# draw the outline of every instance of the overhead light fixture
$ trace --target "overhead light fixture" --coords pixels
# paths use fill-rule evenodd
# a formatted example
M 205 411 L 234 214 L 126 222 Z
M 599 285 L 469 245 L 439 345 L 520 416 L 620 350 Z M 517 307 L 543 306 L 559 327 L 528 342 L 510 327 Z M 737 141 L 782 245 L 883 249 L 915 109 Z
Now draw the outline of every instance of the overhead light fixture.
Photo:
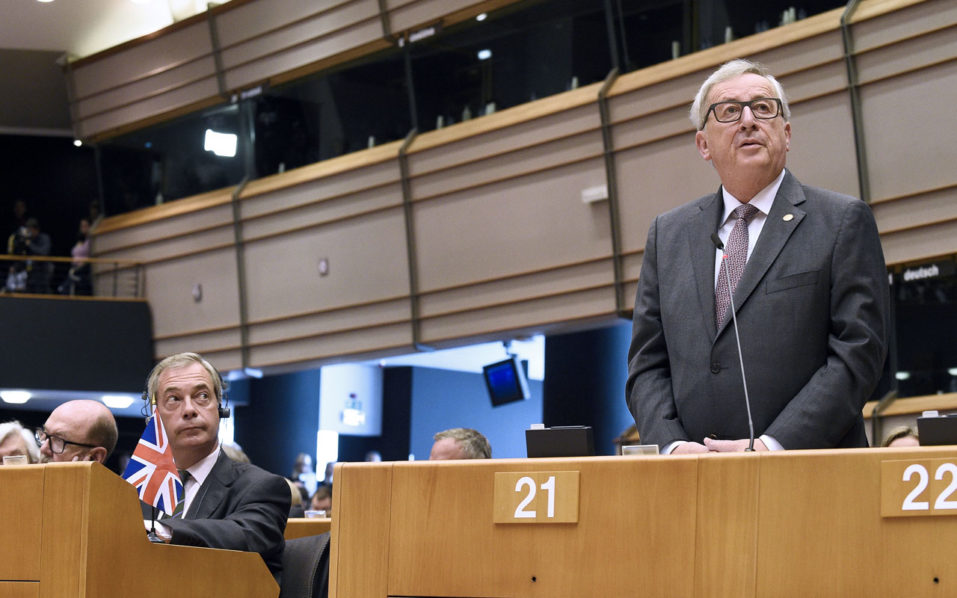
M 134 401 L 134 397 L 127 395 L 103 395 L 101 398 L 102 402 L 107 406 L 114 409 L 124 409 L 130 407 Z
M 487 60 L 492 57 L 492 51 L 489 49 L 482 49 L 477 52 L 477 56 L 479 60 Z
M 957 368 L 949 368 L 948 370 L 948 374 L 952 376 L 957 377 Z
M 235 157 L 237 148 L 238 138 L 236 134 L 216 132 L 210 129 L 205 130 L 204 149 L 222 157 Z
M 74 139 L 73 144 L 76 147 L 81 147 L 83 144 L 81 140 L 79 139 Z
M 38 2 L 43 3 L 50 3 L 54 1 L 52 0 L 37 0 Z
M 487 19 L 487 13 L 482 13 L 478 14 L 475 18 L 476 21 L 481 22 Z
M 31 392 L 24 390 L 5 390 L 0 392 L 0 399 L 9 404 L 25 404 L 32 396 Z
M 911 376 L 910 372 L 904 371 L 898 371 L 895 375 L 896 379 L 901 381 L 908 380 Z

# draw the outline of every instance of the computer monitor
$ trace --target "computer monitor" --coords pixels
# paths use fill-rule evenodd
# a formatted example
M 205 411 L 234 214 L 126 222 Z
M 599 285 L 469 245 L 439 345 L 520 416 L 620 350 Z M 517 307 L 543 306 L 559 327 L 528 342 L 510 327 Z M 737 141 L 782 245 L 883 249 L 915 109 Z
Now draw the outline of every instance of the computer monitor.
M 517 401 L 528 399 L 530 395 L 526 374 L 517 356 L 513 356 L 505 360 L 484 366 L 483 374 L 493 407 Z
M 592 426 L 556 426 L 549 428 L 533 428 L 525 430 L 527 457 L 531 458 L 550 457 L 574 457 L 591 456 L 595 455 Z

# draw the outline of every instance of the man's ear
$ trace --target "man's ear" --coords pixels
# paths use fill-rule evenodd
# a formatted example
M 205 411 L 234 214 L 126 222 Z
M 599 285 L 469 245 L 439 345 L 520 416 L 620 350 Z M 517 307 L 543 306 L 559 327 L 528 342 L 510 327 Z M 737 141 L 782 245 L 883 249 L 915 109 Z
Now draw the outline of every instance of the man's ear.
M 91 450 L 88 456 L 88 460 L 98 462 L 104 464 L 106 460 L 107 456 L 107 451 L 105 447 L 96 447 Z
M 711 160 L 710 150 L 708 146 L 707 136 L 703 130 L 696 132 L 695 139 L 696 146 L 702 158 L 707 161 Z

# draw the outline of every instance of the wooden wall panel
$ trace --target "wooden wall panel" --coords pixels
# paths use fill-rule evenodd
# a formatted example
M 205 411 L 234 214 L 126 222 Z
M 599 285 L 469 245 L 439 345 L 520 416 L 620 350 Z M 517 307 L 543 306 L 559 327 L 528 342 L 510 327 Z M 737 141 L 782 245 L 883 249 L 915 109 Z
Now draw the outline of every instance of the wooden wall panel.
M 389 15 L 392 32 L 402 32 L 437 20 L 441 17 L 456 11 L 480 3 L 470 0 L 387 0 L 386 5 Z
M 655 216 L 661 213 L 706 194 L 715 192 L 721 184 L 711 165 L 700 157 L 694 143 L 694 134 L 689 130 L 685 135 L 667 138 L 655 143 L 616 153 L 616 167 L 620 200 L 622 249 L 625 253 L 644 249 L 647 232 Z
M 83 98 L 78 107 L 78 112 L 81 118 L 91 118 L 103 112 L 118 109 L 133 101 L 143 101 L 151 96 L 191 86 L 195 89 L 197 85 L 201 87 L 215 81 L 215 67 L 211 54 L 158 71 L 151 77 L 138 79 L 122 85 L 122 93 L 112 93 L 108 91 Z
M 342 355 L 368 359 L 386 352 L 409 353 L 414 351 L 410 327 L 404 323 L 361 330 L 353 330 L 329 333 L 314 337 L 289 339 L 280 343 L 252 346 L 249 351 L 250 361 L 255 367 L 294 364 L 315 367 L 324 362 L 333 362 L 341 360 Z
M 217 83 L 211 76 L 186 87 L 174 88 L 159 95 L 148 96 L 132 104 L 125 104 L 108 112 L 89 116 L 75 123 L 79 128 L 79 137 L 84 138 L 150 118 L 156 115 L 199 104 L 205 100 L 211 99 L 216 103 L 223 101 L 219 98 Z
M 925 260 L 929 258 L 951 255 L 957 253 L 957 221 L 950 219 L 946 222 L 882 234 L 882 244 L 886 262 L 890 265 Z M 951 192 L 951 206 L 957 205 L 957 193 Z
M 320 3 L 309 0 L 272 0 L 268 2 L 246 2 L 232 10 L 222 11 L 215 17 L 221 46 L 225 50 L 223 58 L 227 66 L 239 61 L 245 61 L 270 51 L 269 47 L 283 47 L 326 34 L 330 31 L 370 17 L 377 17 L 378 11 L 376 0 L 330 0 Z M 246 50 L 236 52 L 235 48 L 254 45 L 263 39 L 271 39 L 266 49 L 250 53 Z
M 100 256 L 108 256 L 113 253 L 121 251 L 128 252 L 131 248 L 140 247 L 135 254 L 125 253 L 129 255 L 137 255 L 136 259 L 148 261 L 159 257 L 150 250 L 141 247 L 186 235 L 191 237 L 199 232 L 215 230 L 224 227 L 230 227 L 226 230 L 231 234 L 232 218 L 231 206 L 227 204 L 210 209 L 204 209 L 182 215 L 151 221 L 134 228 L 121 228 L 105 233 L 100 233 L 95 235 L 96 253 Z M 214 243 L 222 241 L 217 238 Z
M 314 227 L 338 220 L 368 216 L 372 213 L 400 207 L 402 199 L 400 186 L 396 183 L 389 186 L 357 191 L 356 193 L 331 199 L 304 203 L 299 207 L 289 209 L 244 222 L 244 235 L 246 239 L 256 239 L 263 236 L 281 234 L 292 229 Z M 267 201 L 253 209 L 260 209 L 268 206 L 278 210 L 273 201 Z M 243 211 L 246 212 L 247 205 L 253 202 L 246 200 L 243 204 Z
M 155 339 L 155 354 L 164 356 L 187 351 L 197 352 L 203 354 L 239 349 L 242 345 L 240 331 L 237 324 L 225 329 L 195 332 L 187 331 L 180 335 L 161 337 Z
M 506 335 L 514 331 L 533 329 L 541 331 L 550 326 L 562 326 L 580 320 L 612 317 L 615 313 L 615 300 L 613 288 L 608 286 L 594 289 L 578 289 L 571 292 L 514 303 L 487 306 L 445 316 L 426 317 L 421 324 L 422 339 L 426 343 L 478 337 L 491 334 Z
M 359 305 L 300 315 L 274 320 L 251 322 L 249 334 L 251 344 L 256 345 L 281 342 L 291 339 L 306 337 L 317 337 L 322 335 L 378 327 L 391 327 L 398 323 L 406 323 L 410 317 L 410 310 L 408 298 L 404 296 L 396 299 L 382 301 L 365 305 Z
M 130 44 L 120 51 L 104 53 L 78 62 L 74 70 L 76 93 L 80 99 L 122 86 L 145 77 L 151 77 L 189 62 L 207 57 L 212 52 L 206 20 L 201 20 L 186 26 L 182 26 L 170 30 L 164 35 L 154 36 L 150 44 Z
M 865 19 L 855 18 L 853 22 L 854 47 L 856 52 L 861 53 L 890 44 L 902 39 L 921 36 L 927 32 L 954 25 L 957 21 L 957 7 L 954 3 L 940 0 L 924 1 L 911 0 L 907 2 L 898 2 L 899 9 L 886 12 L 876 16 L 868 14 L 870 6 L 878 2 L 862 3 L 857 15 L 870 17 Z
M 226 86 L 231 89 L 247 87 L 269 79 L 277 73 L 287 71 L 334 56 L 344 48 L 359 48 L 381 39 L 381 21 L 373 18 L 304 44 L 291 46 L 279 53 L 265 55 L 252 62 L 244 63 L 229 69 L 226 73 Z M 376 51 L 386 44 L 378 46 L 369 46 Z
M 248 244 L 245 249 L 248 313 L 251 321 L 276 318 L 325 309 L 367 303 L 409 294 L 407 259 L 402 211 L 396 210 L 371 214 L 362 219 L 352 219 L 270 238 Z M 327 258 L 329 265 L 329 276 L 320 277 L 318 270 L 319 258 Z
M 946 63 L 865 85 L 861 91 L 862 107 L 872 193 L 872 199 L 877 200 L 909 194 L 915 191 L 944 187 L 957 183 L 957 147 L 954 143 L 953 91 L 957 88 L 957 59 Z
M 791 148 L 788 158 L 788 168 L 803 184 L 821 187 L 860 198 L 850 103 L 848 94 L 833 94 L 792 105 L 792 127 Z
M 422 313 L 432 315 L 448 314 L 475 308 L 476 306 L 493 305 L 518 301 L 531 297 L 541 297 L 572 292 L 579 289 L 609 286 L 613 283 L 613 274 L 606 259 L 601 259 L 537 272 L 524 273 L 517 276 L 480 282 L 458 287 L 447 288 L 423 294 L 420 298 L 420 306 Z
M 189 258 L 158 263 L 146 268 L 147 294 L 153 309 L 154 336 L 160 337 L 238 325 L 239 319 L 235 251 L 231 248 L 197 254 Z M 192 290 L 194 284 L 202 284 L 203 298 L 200 302 L 193 301 Z
M 558 168 L 416 204 L 414 220 L 418 247 L 420 289 L 424 292 L 447 286 L 454 286 L 572 263 L 610 254 L 608 212 L 605 204 L 582 204 L 580 190 L 603 181 L 603 162 L 598 158 Z
M 954 207 L 957 196 L 957 187 L 949 187 L 920 194 L 872 204 L 872 208 L 882 233 L 887 234 L 909 229 L 917 229 L 957 218 Z

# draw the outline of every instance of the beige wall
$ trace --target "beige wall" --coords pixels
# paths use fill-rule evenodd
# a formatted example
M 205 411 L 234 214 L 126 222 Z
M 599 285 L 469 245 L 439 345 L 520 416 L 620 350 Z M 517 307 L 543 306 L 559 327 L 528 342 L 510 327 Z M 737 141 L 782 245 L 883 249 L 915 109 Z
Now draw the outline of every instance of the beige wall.
M 700 81 L 721 62 L 743 55 L 767 63 L 780 78 L 792 101 L 792 150 L 788 164 L 802 182 L 858 195 L 854 140 L 837 10 L 618 78 L 610 88 L 608 102 L 619 200 L 623 305 L 617 305 L 610 202 L 582 203 L 581 190 L 607 183 L 597 84 L 415 137 L 407 149 L 410 203 L 404 207 L 399 141 L 250 183 L 238 194 L 250 366 L 283 365 L 412 350 L 414 342 L 438 346 L 536 331 L 556 331 L 617 317 L 631 309 L 647 230 L 655 215 L 718 188 L 718 178 L 696 152 L 687 109 Z M 872 200 L 889 265 L 957 252 L 957 153 L 952 102 L 957 84 L 957 4 L 945 1 L 863 1 L 854 25 Z M 230 200 L 233 188 L 106 220 L 94 242 L 97 256 L 143 260 L 160 356 L 185 347 L 206 352 L 224 369 L 241 366 L 240 302 Z M 419 284 L 411 288 L 406 215 L 413 237 L 412 265 Z M 206 291 L 202 303 L 193 301 L 189 289 L 199 281 Z M 329 274 L 320 278 L 317 268 L 320 258 L 329 259 Z

